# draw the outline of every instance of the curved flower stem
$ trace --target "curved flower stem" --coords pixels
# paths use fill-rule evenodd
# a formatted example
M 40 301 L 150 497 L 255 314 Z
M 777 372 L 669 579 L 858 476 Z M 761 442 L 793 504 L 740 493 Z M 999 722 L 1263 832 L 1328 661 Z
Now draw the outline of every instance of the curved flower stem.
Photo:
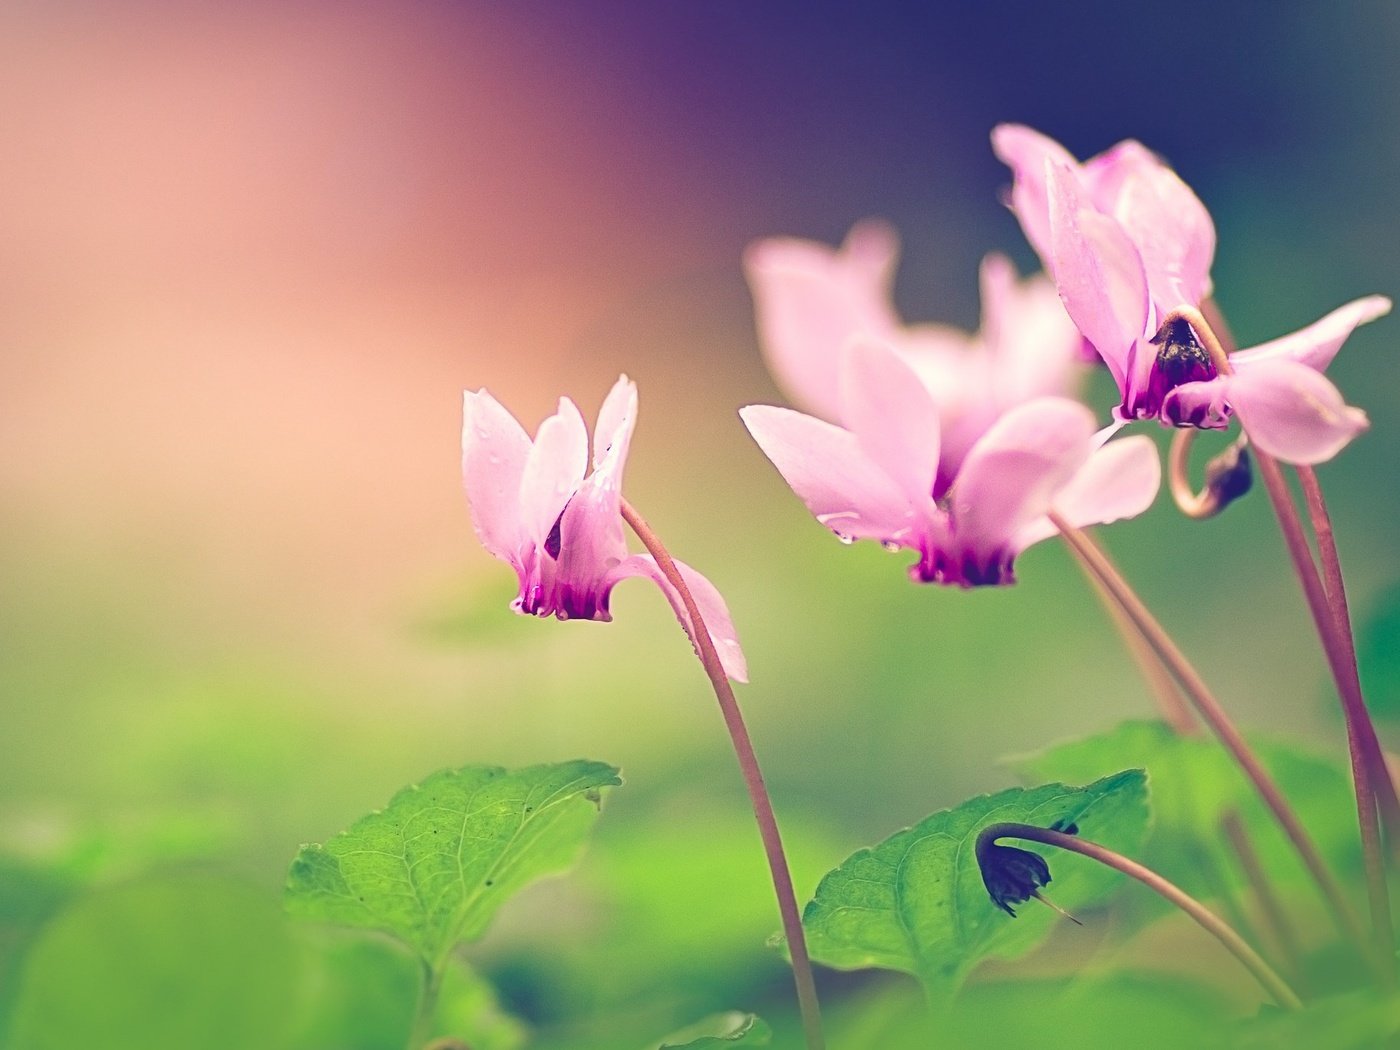
M 1085 561 L 1182 687 L 1204 721 L 1239 764 L 1292 843 L 1318 887 L 1340 931 L 1365 950 L 1365 938 L 1338 885 L 1307 832 L 1255 754 L 1196 671 L 1114 566 L 1084 534 L 1051 510 L 1049 516 L 1071 548 Z
M 1194 736 L 1199 729 L 1189 708 L 1182 700 L 1174 682 L 1143 637 L 1100 580 L 1088 562 L 1071 546 L 1077 563 L 1108 614 L 1154 698 L 1165 722 L 1179 736 Z M 1092 542 L 1086 533 L 1085 540 Z
M 1395 792 L 1360 688 L 1335 546 L 1331 547 L 1333 594 L 1325 589 L 1303 529 L 1298 510 L 1276 459 L 1255 446 L 1253 460 L 1266 489 L 1299 578 L 1342 704 L 1346 725 L 1360 835 L 1364 854 L 1375 961 L 1385 985 L 1395 984 L 1395 950 L 1390 901 L 1381 847 L 1377 796 L 1384 798 L 1379 807 L 1386 814 L 1393 847 L 1400 845 L 1400 803 L 1392 800 Z M 1183 307 L 1172 312 L 1190 323 L 1222 376 L 1234 373 L 1227 353 L 1210 322 L 1195 308 Z M 1325 565 L 1332 531 L 1323 507 L 1324 524 L 1317 534 Z M 1217 319 L 1223 321 L 1218 308 L 1209 304 Z M 1316 529 L 1320 518 L 1314 510 L 1313 520 Z
M 1197 431 L 1193 429 L 1179 429 L 1174 434 L 1169 447 L 1168 466 L 1168 481 L 1171 494 L 1179 510 L 1188 517 L 1197 520 L 1202 520 L 1213 516 L 1218 510 L 1207 489 L 1197 494 L 1190 484 L 1188 470 L 1190 449 Z
M 1388 890 L 1381 851 L 1376 786 L 1382 777 L 1389 783 L 1389 777 L 1359 686 L 1359 680 L 1349 673 L 1343 644 L 1303 530 L 1296 506 L 1276 460 L 1256 450 L 1256 463 L 1272 503 L 1320 637 L 1342 701 L 1365 866 L 1372 923 L 1372 940 L 1383 979 L 1388 985 L 1395 982 L 1394 938 Z
M 998 838 L 1013 838 L 1037 842 L 1080 854 L 1106 865 L 1142 883 L 1183 911 L 1210 933 L 1245 966 L 1260 985 L 1279 1006 L 1291 1010 L 1301 1009 L 1301 1001 L 1288 985 L 1234 929 L 1199 902 L 1156 872 L 1099 844 L 1057 831 L 1019 823 L 997 823 L 984 828 L 979 834 L 976 846 L 979 855 Z
M 1331 520 L 1315 471 L 1309 466 L 1299 465 L 1295 467 L 1300 480 L 1322 564 L 1323 585 L 1341 650 L 1344 669 L 1348 672 L 1349 686 L 1361 701 L 1358 728 L 1367 763 L 1373 775 L 1373 788 L 1392 852 L 1400 850 L 1400 801 L 1362 695 L 1351 620 L 1344 581 Z
M 1248 832 L 1238 811 L 1231 809 L 1221 817 L 1221 831 L 1239 860 L 1247 881 L 1253 889 L 1258 906 L 1264 920 L 1263 924 L 1272 935 L 1277 950 L 1286 963 L 1291 977 L 1296 978 L 1301 971 L 1301 955 L 1295 932 L 1282 905 L 1269 880 L 1265 869 L 1249 837 Z
M 1183 701 L 1169 670 L 1096 575 L 1093 568 L 1077 549 L 1071 546 L 1071 553 L 1110 616 L 1161 711 L 1164 721 L 1178 736 L 1197 737 L 1201 729 L 1188 707 Z M 1237 811 L 1231 808 L 1222 816 L 1221 833 L 1236 856 L 1257 900 L 1263 920 L 1270 929 L 1282 956 L 1287 959 L 1293 972 L 1298 972 L 1298 949 L 1296 940 Z M 1083 536 L 1086 543 L 1093 546 L 1106 564 L 1114 565 L 1106 552 L 1087 531 Z M 1212 871 L 1222 898 L 1228 899 L 1229 889 L 1219 871 Z M 1213 858 L 1203 853 L 1194 863 L 1213 867 Z M 1239 926 L 1244 918 L 1235 902 L 1232 908 Z M 1194 431 L 1179 431 L 1178 436 Z
M 789 949 L 801 1016 L 808 1050 L 824 1050 L 825 1045 L 816 990 L 801 919 L 777 822 L 752 743 L 731 685 L 721 663 L 708 630 L 691 593 L 668 551 L 638 512 L 624 499 L 621 503 L 621 515 L 656 561 L 664 576 L 678 592 L 692 626 L 697 655 L 713 687 L 740 766 L 764 846 Z

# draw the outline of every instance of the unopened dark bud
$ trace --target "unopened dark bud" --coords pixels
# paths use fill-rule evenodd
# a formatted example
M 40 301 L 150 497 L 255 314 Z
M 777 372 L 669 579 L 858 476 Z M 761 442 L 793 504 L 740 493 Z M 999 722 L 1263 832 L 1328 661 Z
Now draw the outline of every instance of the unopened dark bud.
M 1023 903 L 1038 893 L 1039 888 L 1048 884 L 1052 880 L 1048 864 L 1039 854 L 1023 849 L 991 843 L 983 847 L 977 855 L 984 884 L 993 903 L 1013 917 L 1017 914 L 1010 905 Z
M 1250 490 L 1252 483 L 1252 469 L 1247 449 L 1242 443 L 1234 443 L 1207 463 L 1205 471 L 1207 493 L 1215 504 L 1215 513 L 1218 513 L 1235 500 L 1243 496 Z

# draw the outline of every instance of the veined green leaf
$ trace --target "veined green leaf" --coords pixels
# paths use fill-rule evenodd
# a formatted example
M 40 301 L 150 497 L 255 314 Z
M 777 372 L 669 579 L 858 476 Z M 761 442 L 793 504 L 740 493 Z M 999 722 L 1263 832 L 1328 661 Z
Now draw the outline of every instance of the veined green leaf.
M 1060 744 L 1036 755 L 1013 759 L 1011 767 L 1029 780 L 1090 778 L 1126 762 L 1145 767 L 1150 777 L 1154 826 L 1143 860 L 1192 894 L 1213 898 L 1247 884 L 1238 858 L 1221 834 L 1222 818 L 1231 811 L 1238 816 L 1254 851 L 1273 882 L 1284 885 L 1303 883 L 1309 876 L 1253 786 L 1218 742 L 1208 737 L 1181 737 L 1160 722 L 1128 721 L 1102 734 Z M 1281 742 L 1254 741 L 1255 750 L 1328 861 L 1344 872 L 1358 870 L 1359 860 L 1352 791 L 1348 775 L 1338 764 Z M 1145 915 L 1159 911 L 1149 903 Z
M 1026 907 L 1014 918 L 999 910 L 989 898 L 973 851 L 977 834 L 989 824 L 1010 821 L 1042 826 L 1076 824 L 1081 836 L 1131 855 L 1140 848 L 1149 822 L 1144 772 L 1129 769 L 1080 788 L 1055 783 L 1032 789 L 1017 788 L 973 798 L 952 809 L 942 811 L 870 848 L 858 851 L 824 878 L 803 916 L 809 950 L 816 961 L 842 969 L 878 967 L 916 975 L 934 995 L 949 992 L 983 959 L 1023 954 L 1046 936 L 1055 917 L 1047 908 Z M 1055 883 L 1048 894 L 1071 911 L 1101 899 L 1119 876 L 1095 862 L 1048 847 L 1036 847 L 1050 863 Z
M 478 938 L 503 902 L 528 882 L 568 867 L 576 858 L 597 814 L 601 788 L 621 784 L 616 767 L 579 760 L 509 771 L 499 767 L 471 766 L 435 773 L 420 784 L 398 793 L 384 810 L 368 815 L 324 845 L 305 845 L 291 865 L 286 894 L 287 908 L 296 915 L 347 925 L 374 928 L 397 936 L 435 967 L 457 942 Z

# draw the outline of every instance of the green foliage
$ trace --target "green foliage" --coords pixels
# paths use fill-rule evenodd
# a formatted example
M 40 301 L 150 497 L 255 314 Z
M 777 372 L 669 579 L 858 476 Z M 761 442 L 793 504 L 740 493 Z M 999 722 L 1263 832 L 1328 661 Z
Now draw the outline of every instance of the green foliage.
M 413 1022 L 421 984 L 421 964 L 391 940 L 329 928 L 304 931 L 309 955 L 314 960 L 309 999 L 301 1012 L 304 1019 L 293 1045 L 300 1050 L 324 1048 L 339 1050 L 401 1050 Z M 501 1011 L 491 986 L 458 959 L 451 959 L 445 969 L 431 1027 L 435 1035 L 449 1035 L 464 1041 L 475 1050 L 517 1050 L 525 1044 L 527 1032 L 520 1022 Z
M 940 811 L 874 847 L 858 851 L 824 878 L 803 917 L 813 958 L 836 968 L 880 967 L 916 975 L 934 997 L 951 992 L 982 959 L 1020 955 L 1045 938 L 1055 917 L 1045 908 L 1026 908 L 1016 919 L 997 909 L 988 897 L 972 848 L 978 832 L 989 824 L 1006 821 L 1048 826 L 1057 822 L 1076 823 L 1082 836 L 1131 855 L 1139 849 L 1147 831 L 1148 812 L 1144 773 L 1129 769 L 1077 789 L 1056 783 L 1032 789 L 1015 788 L 970 799 L 954 809 Z M 1118 876 L 1086 858 L 1060 853 L 1049 858 L 1055 876 L 1054 899 L 1072 910 L 1102 899 Z
M 597 814 L 601 788 L 621 784 L 617 769 L 601 763 L 578 760 L 511 771 L 498 767 L 472 766 L 435 773 L 420 784 L 398 793 L 385 809 L 365 817 L 324 845 L 304 846 L 291 866 L 286 895 L 287 908 L 294 914 L 335 923 L 381 930 L 399 938 L 436 969 L 456 943 L 479 937 L 502 903 L 526 883 L 569 866 L 577 856 Z
M 1309 1002 L 1301 1012 L 1290 1012 L 1274 1009 L 1262 1011 L 1259 1016 L 1238 1025 L 1229 1044 L 1232 1050 L 1277 1050 L 1281 1048 L 1341 1050 L 1369 1050 L 1373 1048 L 1394 1046 L 1400 1033 L 1400 998 L 1368 990 Z
M 17 1050 L 66 1050 L 87 1045 L 112 1050 L 226 1050 L 285 1047 L 300 988 L 301 952 L 273 900 L 243 884 L 215 876 L 157 877 L 98 891 L 77 900 L 48 925 L 27 956 L 8 1043 Z
M 731 1012 L 707 1018 L 667 1037 L 661 1042 L 659 1050 L 701 1050 L 705 1048 L 746 1047 L 769 1046 L 773 1034 L 768 1025 L 755 1015 L 737 1012 Z
M 1237 814 L 1265 870 L 1277 885 L 1302 884 L 1308 875 L 1269 811 L 1227 752 L 1211 737 L 1182 738 L 1159 722 L 1129 721 L 1105 733 L 1061 744 L 1042 753 L 1013 760 L 1012 767 L 1027 780 L 1057 779 L 1078 780 L 1100 775 L 1126 762 L 1146 768 L 1151 787 L 1154 828 L 1144 856 L 1147 863 L 1194 895 L 1210 897 L 1232 892 L 1246 883 L 1238 858 L 1220 834 L 1221 821 L 1229 811 Z M 1349 776 L 1335 764 L 1282 743 L 1259 741 L 1253 746 L 1325 856 L 1339 870 L 1356 870 L 1359 860 L 1354 822 L 1342 818 L 1354 809 Z M 1161 910 L 1144 897 L 1145 915 Z
M 1224 1001 L 1207 989 L 1163 974 L 1120 973 L 1104 975 L 1083 975 L 1072 979 L 972 982 L 955 998 L 931 1006 L 907 987 L 880 987 L 845 1006 L 829 1010 L 829 1041 L 833 1047 L 877 1047 L 881 1050 L 927 1050 L 931 1047 L 1005 1047 L 1031 1050 L 1119 1050 L 1127 1045 L 1137 1050 L 1223 1050 L 1234 1045 L 1225 1038 L 1232 1019 Z

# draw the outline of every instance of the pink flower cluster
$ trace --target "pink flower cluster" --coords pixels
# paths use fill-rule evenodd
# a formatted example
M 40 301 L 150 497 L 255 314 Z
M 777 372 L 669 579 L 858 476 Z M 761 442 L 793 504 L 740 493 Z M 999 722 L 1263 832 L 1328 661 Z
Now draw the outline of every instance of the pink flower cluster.
M 1228 356 L 1228 372 L 1209 356 L 1190 328 L 1164 323 L 1182 305 L 1198 309 L 1209 296 L 1216 234 L 1208 212 L 1188 186 L 1159 158 L 1136 141 L 1126 141 L 1080 165 L 1059 143 L 1023 126 L 1002 125 L 992 133 L 994 150 L 1015 174 L 1010 204 L 1056 285 L 1070 317 L 1109 367 L 1122 396 L 1116 414 L 1123 420 L 1156 418 L 1167 425 L 1223 429 L 1234 414 L 1255 446 L 1288 462 L 1310 464 L 1330 459 L 1368 424 L 1364 412 L 1348 406 L 1323 372 L 1352 330 L 1389 312 L 1391 301 L 1378 295 L 1355 300 L 1300 331 Z
M 745 257 L 764 355 L 779 386 L 805 411 L 755 404 L 740 410 L 749 432 L 818 521 L 846 540 L 867 539 L 915 553 L 914 580 L 964 586 L 1012 583 L 1016 555 L 1066 524 L 1079 527 L 1131 517 L 1148 509 L 1160 486 L 1156 446 L 1144 435 L 1109 440 L 1124 423 L 1145 418 L 1175 427 L 1225 428 L 1234 416 L 1258 449 L 1293 463 L 1317 463 L 1334 455 L 1368 424 L 1364 413 L 1347 405 L 1323 372 L 1354 328 L 1384 315 L 1392 304 L 1380 295 L 1355 300 L 1298 332 L 1228 356 L 1195 329 L 1210 296 L 1216 230 L 1201 201 L 1164 162 L 1137 142 L 1127 141 L 1082 164 L 1057 143 L 1024 126 L 1002 125 L 992 135 L 994 150 L 1014 173 L 1009 202 L 1049 275 L 1020 279 L 1006 258 L 989 255 L 981 267 L 982 323 L 978 333 L 901 322 L 890 297 L 899 244 L 892 230 L 876 222 L 857 223 L 840 249 L 786 237 L 757 241 Z M 693 639 L 696 632 L 677 593 L 650 556 L 628 554 L 621 515 L 621 479 L 638 406 L 635 386 L 623 376 L 604 401 L 595 432 L 590 474 L 587 428 L 575 404 L 565 398 L 532 438 L 485 390 L 466 394 L 462 465 L 476 531 L 488 550 L 515 568 L 521 586 L 513 608 L 531 615 L 607 620 L 612 587 L 627 576 L 647 575 L 660 585 Z M 724 600 L 704 576 L 680 565 L 730 677 L 744 680 L 744 662 Z M 1113 422 L 1100 430 L 1090 409 L 1071 398 L 1084 370 L 1086 342 L 1107 367 L 1120 391 Z

